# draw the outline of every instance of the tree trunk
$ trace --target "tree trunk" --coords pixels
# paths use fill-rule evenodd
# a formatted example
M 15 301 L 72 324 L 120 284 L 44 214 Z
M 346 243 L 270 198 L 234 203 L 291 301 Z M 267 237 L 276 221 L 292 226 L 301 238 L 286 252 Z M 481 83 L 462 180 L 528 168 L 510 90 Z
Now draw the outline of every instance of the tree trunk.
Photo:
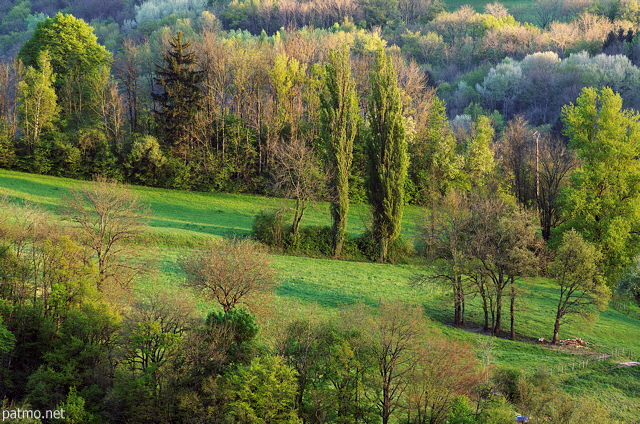
M 552 344 L 557 344 L 559 340 L 559 330 L 561 325 L 561 321 L 562 315 L 560 311 L 561 310 L 558 310 L 556 315 L 556 319 L 555 319 L 553 336 L 552 340 Z
M 515 299 L 516 297 L 515 284 L 512 278 L 511 284 L 510 303 L 510 336 L 511 340 L 515 340 Z
M 495 320 L 492 332 L 492 336 L 499 336 L 501 332 L 502 305 L 502 285 L 500 280 L 496 286 L 496 292 L 495 315 Z
M 387 237 L 382 236 L 380 240 L 380 244 L 379 251 L 380 249 L 379 256 L 379 262 L 382 263 L 386 261 L 388 256 L 388 247 L 389 241 L 388 237 Z

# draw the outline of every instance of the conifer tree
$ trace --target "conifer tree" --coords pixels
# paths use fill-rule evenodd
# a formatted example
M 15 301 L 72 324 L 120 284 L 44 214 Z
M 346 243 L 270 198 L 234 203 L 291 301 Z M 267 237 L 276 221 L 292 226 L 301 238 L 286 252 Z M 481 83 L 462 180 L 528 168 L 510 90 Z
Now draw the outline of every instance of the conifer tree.
M 202 72 L 195 69 L 196 63 L 196 53 L 190 50 L 191 42 L 183 40 L 183 32 L 178 32 L 170 42 L 171 49 L 163 55 L 163 66 L 157 65 L 155 82 L 162 87 L 160 92 L 152 93 L 154 100 L 160 103 L 161 109 L 158 113 L 164 133 L 164 142 L 178 154 L 186 158 L 187 152 L 194 135 L 194 126 L 198 106 L 203 96 L 200 84 L 203 78 Z
M 333 250 L 335 258 L 340 255 L 344 242 L 344 236 L 349 208 L 349 178 L 353 157 L 353 143 L 357 133 L 360 119 L 358 111 L 358 100 L 355 88 L 355 82 L 352 77 L 348 50 L 330 52 L 329 60 L 325 67 L 325 89 L 321 96 L 321 132 L 326 148 L 326 159 L 329 171 L 329 186 L 331 201 L 331 212 L 333 220 Z
M 369 107 L 369 120 L 371 133 L 368 140 L 369 187 L 369 202 L 372 208 L 373 218 L 373 235 L 378 247 L 379 261 L 386 261 L 388 257 L 388 247 L 399 235 L 404 206 L 405 193 L 404 188 L 409 163 L 401 94 L 397 79 L 397 74 L 388 56 L 382 50 L 377 57 L 374 71 L 370 74 L 371 92 Z

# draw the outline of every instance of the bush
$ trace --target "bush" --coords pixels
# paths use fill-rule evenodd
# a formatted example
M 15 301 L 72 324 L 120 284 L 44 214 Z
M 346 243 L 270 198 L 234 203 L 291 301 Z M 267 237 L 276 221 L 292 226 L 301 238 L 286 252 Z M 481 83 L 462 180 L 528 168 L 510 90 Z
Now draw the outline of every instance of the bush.
M 378 246 L 373 236 L 372 230 L 366 230 L 361 236 L 356 239 L 358 249 L 365 258 L 372 261 L 376 261 L 379 257 L 378 250 Z M 394 263 L 398 262 L 412 254 L 412 247 L 400 236 L 390 243 L 388 250 L 388 258 L 390 262 Z
M 287 229 L 285 223 L 284 210 L 277 210 L 271 212 L 263 211 L 259 212 L 254 219 L 252 231 L 252 235 L 254 239 L 268 246 L 283 249 L 285 248 L 286 234 L 291 229 Z

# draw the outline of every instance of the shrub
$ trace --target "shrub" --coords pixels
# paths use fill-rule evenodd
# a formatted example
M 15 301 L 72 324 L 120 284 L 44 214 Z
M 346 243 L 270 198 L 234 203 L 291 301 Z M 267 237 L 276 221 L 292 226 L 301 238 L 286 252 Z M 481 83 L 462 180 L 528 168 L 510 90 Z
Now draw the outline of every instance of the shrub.
M 252 231 L 252 235 L 254 239 L 268 246 L 284 249 L 286 244 L 285 243 L 288 238 L 286 235 L 291 230 L 286 228 L 285 222 L 284 211 L 282 210 L 276 210 L 271 212 L 263 211 L 259 212 L 254 219 Z
M 356 239 L 356 242 L 358 249 L 365 258 L 372 261 L 376 261 L 379 257 L 378 252 L 378 246 L 370 229 L 369 229 Z M 395 263 L 411 255 L 412 253 L 412 249 L 408 243 L 400 236 L 390 243 L 388 250 L 388 258 L 390 262 Z

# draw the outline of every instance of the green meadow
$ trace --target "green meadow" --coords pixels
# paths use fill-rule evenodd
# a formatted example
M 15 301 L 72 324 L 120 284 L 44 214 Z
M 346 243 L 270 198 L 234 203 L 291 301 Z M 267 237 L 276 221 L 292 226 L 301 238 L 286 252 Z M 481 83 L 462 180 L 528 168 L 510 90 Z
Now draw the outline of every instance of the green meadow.
M 552 282 L 543 278 L 527 278 L 518 282 L 520 293 L 516 322 L 517 341 L 492 338 L 480 333 L 482 314 L 480 299 L 470 299 L 467 308 L 468 329 L 458 329 L 449 325 L 453 318 L 449 293 L 438 286 L 414 287 L 410 283 L 413 276 L 430 272 L 428 268 L 416 259 L 407 264 L 381 264 L 273 254 L 273 259 L 280 276 L 280 283 L 273 298 L 264 299 L 265 315 L 260 319 L 266 341 L 289 321 L 302 316 L 335 317 L 340 309 L 358 303 L 374 306 L 381 301 L 400 300 L 423 305 L 426 314 L 432 321 L 432 330 L 474 345 L 480 356 L 490 364 L 515 368 L 528 372 L 543 370 L 557 374 L 568 393 L 604 400 L 620 419 L 631 422 L 640 419 L 640 367 L 616 367 L 620 361 L 640 360 L 640 322 L 610 307 L 594 323 L 568 322 L 561 329 L 561 339 L 579 337 L 594 345 L 582 350 L 550 347 L 537 341 L 541 337 L 549 339 L 551 335 L 557 291 Z M 250 234 L 253 218 L 259 211 L 285 207 L 288 203 L 282 199 L 237 194 L 199 193 L 141 187 L 132 187 L 150 208 L 148 233 L 139 240 L 140 255 L 157 259 L 159 273 L 139 283 L 140 290 L 181 290 L 182 274 L 176 262 L 205 239 Z M 13 201 L 28 201 L 55 212 L 62 221 L 59 211 L 66 193 L 86 183 L 75 180 L 0 170 L 0 195 L 6 195 Z M 414 240 L 424 213 L 419 207 L 409 207 L 404 217 L 403 234 L 407 240 Z M 355 205 L 349 218 L 348 231 L 356 236 L 366 228 L 368 210 L 366 205 Z M 309 210 L 302 225 L 330 225 L 327 203 L 319 203 Z M 593 362 L 584 369 L 570 366 L 594 359 L 597 353 L 615 354 L 600 362 Z M 213 307 L 200 299 L 195 299 L 202 314 Z

